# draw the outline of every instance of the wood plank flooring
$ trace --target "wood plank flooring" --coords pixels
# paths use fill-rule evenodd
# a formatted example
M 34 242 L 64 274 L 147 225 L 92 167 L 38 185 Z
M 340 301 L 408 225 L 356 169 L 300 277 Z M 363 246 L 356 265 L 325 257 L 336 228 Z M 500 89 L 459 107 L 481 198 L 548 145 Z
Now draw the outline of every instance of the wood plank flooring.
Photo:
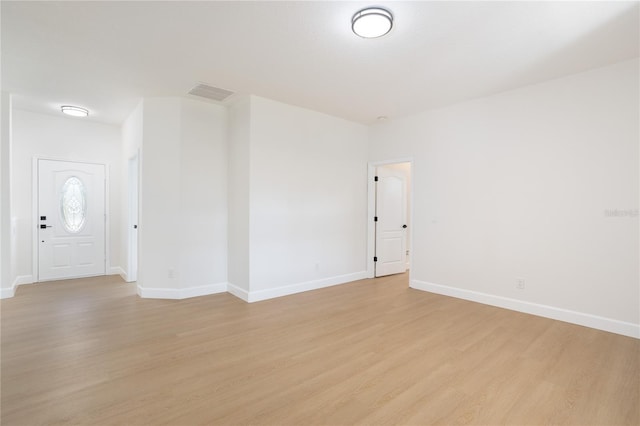
M 640 340 L 596 330 L 410 289 L 405 274 L 348 284 L 247 305 L 227 293 L 178 301 L 142 299 L 135 295 L 135 286 L 113 276 L 20 286 L 15 298 L 1 301 L 1 424 L 6 425 L 70 424 L 191 425 L 348 425 L 507 424 L 640 425 Z

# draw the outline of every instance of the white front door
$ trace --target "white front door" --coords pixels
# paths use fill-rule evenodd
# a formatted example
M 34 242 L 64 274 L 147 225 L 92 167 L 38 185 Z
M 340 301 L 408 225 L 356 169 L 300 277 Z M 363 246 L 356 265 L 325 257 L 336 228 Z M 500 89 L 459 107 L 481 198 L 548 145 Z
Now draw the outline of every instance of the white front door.
M 375 263 L 375 276 L 377 277 L 406 272 L 406 252 L 407 202 L 406 179 L 403 175 L 392 169 L 381 166 L 377 168 L 376 197 L 376 214 L 377 220 L 375 230 L 376 236 L 375 255 L 377 259 Z
M 105 275 L 105 182 L 105 165 L 48 160 L 38 160 L 38 267 L 38 281 L 43 281 L 101 275 Z

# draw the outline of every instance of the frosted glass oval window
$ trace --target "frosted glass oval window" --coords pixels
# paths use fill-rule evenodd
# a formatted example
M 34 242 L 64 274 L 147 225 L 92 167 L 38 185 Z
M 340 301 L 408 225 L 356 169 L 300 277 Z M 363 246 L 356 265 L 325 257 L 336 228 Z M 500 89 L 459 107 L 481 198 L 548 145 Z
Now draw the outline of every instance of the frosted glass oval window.
M 67 179 L 63 185 L 61 191 L 60 201 L 62 221 L 66 230 L 71 233 L 77 233 L 81 231 L 86 221 L 86 199 L 85 186 L 79 178 L 74 176 Z

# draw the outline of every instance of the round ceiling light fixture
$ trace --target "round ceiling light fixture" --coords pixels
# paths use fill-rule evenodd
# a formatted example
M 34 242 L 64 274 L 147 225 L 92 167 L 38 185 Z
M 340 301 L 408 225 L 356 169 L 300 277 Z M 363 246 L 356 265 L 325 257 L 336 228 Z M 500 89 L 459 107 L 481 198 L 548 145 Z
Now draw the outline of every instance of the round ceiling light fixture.
M 352 29 L 355 34 L 364 38 L 375 38 L 380 37 L 388 33 L 391 29 L 393 25 L 393 15 L 388 10 L 377 7 L 370 7 L 358 11 L 352 18 Z
M 76 117 L 86 117 L 89 115 L 89 111 L 87 109 L 75 106 L 64 105 L 66 106 L 61 106 L 61 111 L 65 114 Z

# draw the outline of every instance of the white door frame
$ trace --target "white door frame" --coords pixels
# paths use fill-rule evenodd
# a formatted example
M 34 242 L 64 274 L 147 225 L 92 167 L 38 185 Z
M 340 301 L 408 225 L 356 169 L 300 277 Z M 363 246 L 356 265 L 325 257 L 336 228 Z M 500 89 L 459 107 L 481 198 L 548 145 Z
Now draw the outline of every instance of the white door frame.
M 414 161 L 411 156 L 406 158 L 402 158 L 390 160 L 372 162 L 368 162 L 368 182 L 367 186 L 368 190 L 367 229 L 368 240 L 367 249 L 367 278 L 374 278 L 374 262 L 373 260 L 375 252 L 375 224 L 374 220 L 376 204 L 375 203 L 376 199 L 375 184 L 374 180 L 375 176 L 376 167 L 381 166 L 400 163 L 410 163 L 410 181 L 411 179 L 410 192 L 408 195 L 410 202 L 410 210 L 408 213 L 410 227 L 409 225 L 408 231 L 410 239 L 409 255 L 409 284 L 411 281 L 411 276 L 413 272 L 413 263 L 414 259 L 413 246 L 414 239 L 413 234 L 414 223 L 413 219 L 414 201 L 413 195 L 415 186 L 413 177 L 414 175 Z
M 140 153 L 138 149 L 133 156 L 129 158 L 127 166 L 128 168 L 128 207 L 127 211 L 128 243 L 126 282 L 132 282 L 137 281 L 138 269 L 139 232 L 137 238 L 135 238 L 134 232 L 138 232 L 140 217 L 139 211 L 140 187 Z M 134 224 L 138 229 L 134 230 Z M 135 202 L 135 209 L 132 208 Z
M 39 193 L 38 164 L 39 160 L 62 161 L 66 162 L 101 165 L 104 166 L 105 172 L 105 271 L 105 275 L 111 274 L 110 249 L 110 200 L 110 169 L 108 164 L 89 161 L 72 160 L 61 158 L 39 156 L 32 159 L 32 219 L 30 224 L 32 231 L 32 264 L 33 282 L 39 282 L 39 235 L 36 231 L 39 224 L 39 211 L 38 207 L 39 201 L 38 197 Z

